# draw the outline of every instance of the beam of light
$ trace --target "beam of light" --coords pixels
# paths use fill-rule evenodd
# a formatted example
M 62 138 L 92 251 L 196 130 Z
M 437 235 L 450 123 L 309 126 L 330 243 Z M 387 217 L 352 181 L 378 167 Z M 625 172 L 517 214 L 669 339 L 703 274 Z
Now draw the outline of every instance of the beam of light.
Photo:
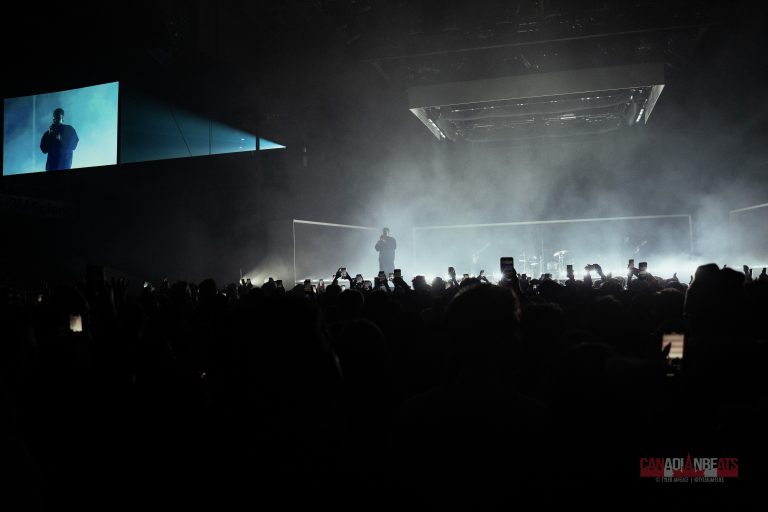
M 314 221 L 303 220 L 297 219 L 293 219 L 293 223 L 302 224 L 315 225 L 331 227 L 337 227 L 357 229 L 361 229 L 377 231 L 377 228 L 362 226 L 351 225 L 331 223 Z
M 526 225 L 549 224 L 577 223 L 584 222 L 616 221 L 627 220 L 638 220 L 651 219 L 691 217 L 691 214 L 673 214 L 671 215 L 658 215 L 636 216 L 614 217 L 593 218 L 573 219 L 548 220 L 538 221 L 522 221 L 499 223 L 453 225 L 419 226 L 413 227 L 413 230 L 441 229 L 467 228 L 514 226 Z
M 258 146 L 259 150 L 285 149 L 287 147 L 278 143 L 262 137 L 258 137 Z
M 768 203 L 762 203 L 764 204 L 760 204 L 732 210 L 728 213 L 732 214 L 761 208 L 768 207 Z

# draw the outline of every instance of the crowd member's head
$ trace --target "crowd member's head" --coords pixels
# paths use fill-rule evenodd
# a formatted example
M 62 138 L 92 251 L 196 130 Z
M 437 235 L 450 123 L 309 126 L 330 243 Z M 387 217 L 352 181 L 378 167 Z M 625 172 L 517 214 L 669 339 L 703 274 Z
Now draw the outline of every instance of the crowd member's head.
M 453 297 L 445 313 L 446 325 L 453 339 L 455 354 L 460 365 L 476 370 L 513 364 L 519 353 L 519 337 L 520 315 L 519 301 L 512 290 L 501 287 L 483 284 L 463 288 Z
M 727 268 L 720 270 L 716 264 L 709 264 L 698 267 L 694 279 L 687 292 L 685 302 L 685 318 L 686 336 L 697 348 L 723 346 L 732 340 L 737 341 L 744 338 L 745 324 L 743 317 L 746 310 L 746 297 L 743 284 L 744 274 Z

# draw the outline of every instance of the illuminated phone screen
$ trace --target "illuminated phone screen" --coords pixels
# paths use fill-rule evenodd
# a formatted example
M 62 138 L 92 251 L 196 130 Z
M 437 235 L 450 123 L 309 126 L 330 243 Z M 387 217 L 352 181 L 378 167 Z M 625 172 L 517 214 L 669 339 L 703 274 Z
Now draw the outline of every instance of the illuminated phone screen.
M 82 319 L 80 315 L 70 315 L 69 325 L 70 331 L 75 332 L 82 332 Z
M 671 345 L 668 357 L 670 359 L 683 359 L 684 338 L 683 334 L 671 333 L 673 334 L 664 334 L 662 341 L 662 350 L 666 349 L 667 345 Z

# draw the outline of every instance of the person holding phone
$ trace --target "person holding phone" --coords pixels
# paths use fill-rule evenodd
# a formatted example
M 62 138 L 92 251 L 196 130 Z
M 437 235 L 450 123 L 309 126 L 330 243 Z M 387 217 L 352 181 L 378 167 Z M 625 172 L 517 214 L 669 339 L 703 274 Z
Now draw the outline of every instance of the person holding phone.
M 389 281 L 385 272 L 382 269 L 378 274 L 375 280 L 375 284 L 376 288 L 380 290 L 389 292 L 390 290 Z
M 394 259 L 395 261 L 396 239 L 390 235 L 390 228 L 384 227 L 381 235 L 375 246 L 375 250 L 379 253 L 379 268 L 385 272 L 385 274 L 393 273 L 395 266 Z
M 333 277 L 333 283 L 334 285 L 338 284 L 339 279 L 346 280 L 349 282 L 349 288 L 352 289 L 356 288 L 357 279 L 353 279 L 353 278 L 349 273 L 346 267 L 340 267 L 337 271 Z
M 514 257 L 500 257 L 500 271 L 501 277 L 498 282 L 499 286 L 511 289 L 518 294 L 522 293 L 519 282 L 516 270 L 514 266 Z
M 451 287 L 457 287 L 460 285 L 459 284 L 456 278 L 456 275 L 455 268 L 451 266 L 448 269 L 449 282 Z

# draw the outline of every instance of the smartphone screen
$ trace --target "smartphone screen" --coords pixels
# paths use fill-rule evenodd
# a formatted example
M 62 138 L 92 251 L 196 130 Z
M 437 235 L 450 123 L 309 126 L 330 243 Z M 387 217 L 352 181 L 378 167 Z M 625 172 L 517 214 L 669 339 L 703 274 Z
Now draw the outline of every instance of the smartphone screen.
M 71 332 L 77 333 L 82 332 L 82 319 L 80 315 L 70 315 L 69 320 L 69 328 Z
M 342 267 L 341 270 L 341 277 L 346 279 L 347 275 L 346 267 Z
M 394 273 L 389 273 L 389 279 L 391 282 L 394 278 Z
M 514 271 L 514 257 L 500 257 L 500 270 L 502 274 L 506 274 L 510 273 Z
M 676 333 L 663 334 L 662 343 L 662 350 L 665 350 L 668 345 L 671 345 L 669 350 L 668 359 L 683 359 L 684 341 L 684 335 Z
M 639 270 L 642 271 L 646 271 L 647 269 L 647 262 L 640 262 L 639 265 Z
M 402 277 L 401 270 L 402 269 L 394 269 L 394 277 L 399 278 L 401 278 Z

